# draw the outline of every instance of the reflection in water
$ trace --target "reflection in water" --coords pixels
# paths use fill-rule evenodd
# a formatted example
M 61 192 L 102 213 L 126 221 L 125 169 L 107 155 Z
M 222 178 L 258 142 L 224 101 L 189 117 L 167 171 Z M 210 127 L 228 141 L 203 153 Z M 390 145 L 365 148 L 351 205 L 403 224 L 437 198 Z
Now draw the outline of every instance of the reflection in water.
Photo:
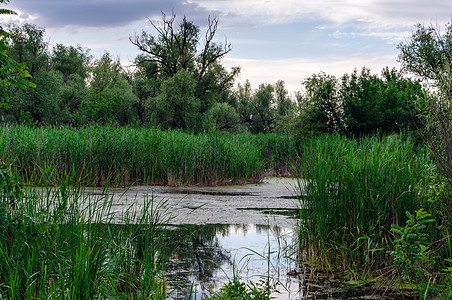
M 297 262 L 297 253 L 292 230 L 278 227 L 247 225 L 184 225 L 174 226 L 168 229 L 130 224 L 113 224 L 107 225 L 99 224 L 95 226 L 103 226 L 113 235 L 118 237 L 118 241 L 126 236 L 135 237 L 129 247 L 125 251 L 139 260 L 145 260 L 150 252 L 155 262 L 156 271 L 164 270 L 165 280 L 168 284 L 168 299 L 201 299 L 220 287 L 236 274 L 242 282 L 250 281 L 257 283 L 263 278 L 269 280 L 271 286 L 275 286 L 279 292 L 271 295 L 276 299 L 374 299 L 376 294 L 374 288 L 364 286 L 354 289 L 344 285 L 344 279 L 318 270 L 314 270 L 305 265 L 299 266 Z M 145 239 L 146 235 L 139 234 L 150 230 L 157 230 L 152 236 L 159 238 L 150 241 Z M 124 291 L 135 288 L 124 280 Z M 294 276 L 288 276 L 287 273 L 293 270 L 300 272 Z M 390 294 L 380 299 L 390 299 L 395 296 Z M 130 265 L 119 265 L 118 268 L 130 268 Z M 399 299 L 412 299 L 405 295 L 401 295 Z M 136 268 L 140 268 L 141 264 L 137 264 Z M 139 284 L 138 281 L 131 284 Z
M 344 279 L 326 272 L 311 269 L 305 265 L 300 266 L 297 262 L 297 249 L 294 245 L 296 240 L 292 230 L 278 227 L 247 225 L 181 225 L 168 232 L 172 242 L 177 244 L 178 248 L 172 255 L 166 269 L 166 278 L 169 283 L 169 299 L 201 299 L 217 289 L 232 278 L 233 273 L 238 274 L 241 281 L 258 283 L 262 278 L 269 279 L 271 285 L 275 286 L 278 292 L 271 295 L 275 299 L 373 299 L 378 295 L 380 299 L 411 299 L 405 295 L 396 298 L 390 293 L 384 297 L 376 293 L 372 286 L 362 286 L 354 289 L 344 284 Z M 294 276 L 287 275 L 291 270 L 296 270 Z
M 243 280 L 257 282 L 264 276 L 269 278 L 272 283 L 279 283 L 279 295 L 275 294 L 276 299 L 296 299 L 300 283 L 297 278 L 291 278 L 286 275 L 290 267 L 294 268 L 292 240 L 292 234 L 290 230 L 276 227 L 247 225 L 185 225 L 176 227 L 171 235 L 174 239 L 179 239 L 179 248 L 172 256 L 167 268 L 167 278 L 171 284 L 169 299 L 187 299 L 190 289 L 192 290 L 192 299 L 199 299 L 217 289 L 231 278 L 234 272 Z

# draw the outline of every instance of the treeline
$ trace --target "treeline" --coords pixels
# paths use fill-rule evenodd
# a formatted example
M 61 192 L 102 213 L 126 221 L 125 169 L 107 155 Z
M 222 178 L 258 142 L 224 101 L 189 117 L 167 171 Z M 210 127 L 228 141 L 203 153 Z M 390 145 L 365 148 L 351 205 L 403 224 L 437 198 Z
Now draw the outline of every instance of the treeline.
M 209 20 L 205 37 L 201 37 L 200 29 L 184 18 L 180 24 L 175 25 L 175 15 L 168 19 L 164 14 L 161 27 L 151 23 L 157 32 L 155 36 L 145 32 L 138 36 L 130 37 L 130 41 L 141 51 L 130 68 L 125 67 L 107 52 L 101 58 L 95 59 L 85 47 L 58 44 L 52 47 L 46 41 L 45 30 L 32 24 L 9 26 L 9 57 L 27 66 L 36 88 L 22 89 L 12 86 L 7 88 L 10 109 L 0 111 L 0 121 L 9 124 L 23 124 L 31 126 L 66 125 L 77 127 L 86 125 L 143 126 L 162 129 L 178 129 L 192 133 L 220 130 L 257 133 L 280 132 L 339 132 L 349 134 L 364 134 L 376 132 L 397 132 L 412 129 L 412 117 L 419 113 L 416 103 L 426 95 L 418 81 L 403 77 L 401 73 L 395 70 L 384 69 L 380 75 L 374 75 L 366 68 L 345 75 L 339 79 L 324 73 L 314 74 L 302 83 L 301 90 L 294 95 L 290 95 L 281 80 L 273 84 L 262 84 L 254 90 L 248 82 L 235 87 L 235 80 L 240 71 L 239 67 L 228 70 L 221 64 L 221 59 L 232 50 L 230 44 L 220 44 L 213 42 L 219 20 Z

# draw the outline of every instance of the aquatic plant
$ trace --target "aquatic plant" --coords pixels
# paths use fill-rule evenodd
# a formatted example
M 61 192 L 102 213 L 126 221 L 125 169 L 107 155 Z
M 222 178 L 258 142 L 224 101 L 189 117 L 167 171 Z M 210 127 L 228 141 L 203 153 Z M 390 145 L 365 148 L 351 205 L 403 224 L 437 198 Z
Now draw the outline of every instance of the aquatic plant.
M 15 199 L 15 208 L 7 202 L 2 203 L 0 230 L 0 298 L 15 299 L 55 299 L 133 298 L 166 299 L 166 284 L 162 274 L 166 258 L 156 255 L 165 248 L 159 232 L 167 223 L 163 208 L 164 202 L 156 203 L 152 197 L 145 197 L 143 207 L 126 206 L 122 215 L 115 214 L 111 196 L 106 193 L 102 195 L 91 195 L 88 190 L 69 187 L 68 180 L 59 182 L 58 187 L 26 188 L 23 196 Z
M 54 185 L 58 178 L 71 177 L 77 184 L 102 186 L 106 184 L 115 185 L 148 184 L 191 185 L 197 184 L 204 185 L 225 184 L 235 182 L 245 182 L 252 178 L 259 178 L 263 172 L 268 157 L 262 155 L 261 147 L 256 145 L 264 139 L 254 140 L 251 135 L 237 136 L 224 133 L 209 133 L 196 135 L 188 134 L 178 131 L 164 131 L 143 128 L 137 129 L 130 128 L 90 127 L 77 129 L 67 128 L 30 128 L 23 126 L 0 127 L 0 132 L 5 143 L 0 153 L 5 160 L 13 162 L 12 166 L 26 182 L 35 185 Z
M 428 173 L 427 166 L 431 164 L 427 156 L 415 151 L 414 143 L 407 137 L 396 135 L 384 137 L 370 137 L 352 140 L 338 135 L 324 135 L 304 141 L 300 162 L 302 173 L 305 179 L 300 181 L 300 193 L 305 196 L 300 199 L 300 245 L 312 262 L 329 269 L 339 269 L 353 277 L 363 276 L 382 267 L 388 260 L 385 250 L 391 243 L 390 231 L 392 224 L 406 224 L 406 211 L 413 211 L 418 208 L 422 202 L 418 194 L 420 185 L 425 184 Z

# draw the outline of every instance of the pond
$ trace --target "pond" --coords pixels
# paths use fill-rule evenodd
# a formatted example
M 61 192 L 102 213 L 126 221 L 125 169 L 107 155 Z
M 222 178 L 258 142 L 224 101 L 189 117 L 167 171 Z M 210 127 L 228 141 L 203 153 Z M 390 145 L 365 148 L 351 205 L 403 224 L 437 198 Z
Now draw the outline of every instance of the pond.
M 124 209 L 133 204 L 139 207 L 144 204 L 144 200 L 151 195 L 159 204 L 159 211 L 166 215 L 171 229 L 164 234 L 170 236 L 172 241 L 180 245 L 176 253 L 172 253 L 166 275 L 170 284 L 170 299 L 187 299 L 187 291 L 191 289 L 194 294 L 191 299 L 200 299 L 216 290 L 235 274 L 243 280 L 258 283 L 263 277 L 270 278 L 272 284 L 278 284 L 279 294 L 275 294 L 276 299 L 296 299 L 300 286 L 300 279 L 296 276 L 287 276 L 288 272 L 296 268 L 296 257 L 294 233 L 297 222 L 299 201 L 297 195 L 297 178 L 276 178 L 265 178 L 261 183 L 232 186 L 202 187 L 134 186 L 125 190 L 111 188 L 106 192 L 100 188 L 84 191 L 93 196 L 107 196 L 113 197 L 114 209 L 117 216 L 122 215 Z
M 367 299 L 372 298 L 373 290 L 366 288 L 352 291 L 338 278 L 319 272 L 313 272 L 306 266 L 300 265 L 297 255 L 296 238 L 297 219 L 301 197 L 296 178 L 265 178 L 261 183 L 236 186 L 203 187 L 136 186 L 126 189 L 108 189 L 107 195 L 112 196 L 116 215 L 120 215 L 132 204 L 139 208 L 147 197 L 151 196 L 158 202 L 159 212 L 167 216 L 168 229 L 163 233 L 173 244 L 177 250 L 164 254 L 170 257 L 165 268 L 165 274 L 168 285 L 169 299 L 201 299 L 217 290 L 236 274 L 242 281 L 257 283 L 261 280 L 268 280 L 278 291 L 271 295 L 276 299 Z M 91 195 L 105 195 L 105 190 L 92 189 L 84 191 Z
M 160 211 L 170 217 L 169 223 L 177 225 L 182 224 L 204 225 L 209 224 L 242 224 L 265 225 L 292 228 L 296 225 L 296 221 L 293 217 L 297 215 L 299 203 L 297 197 L 297 179 L 291 178 L 266 178 L 260 183 L 243 185 L 208 187 L 197 187 L 135 186 L 125 189 L 108 188 L 108 192 L 113 198 L 114 206 L 119 217 L 123 210 L 133 204 L 141 207 L 147 197 L 153 196 L 156 201 L 161 203 Z M 104 195 L 102 189 L 94 189 L 85 191 L 95 195 Z

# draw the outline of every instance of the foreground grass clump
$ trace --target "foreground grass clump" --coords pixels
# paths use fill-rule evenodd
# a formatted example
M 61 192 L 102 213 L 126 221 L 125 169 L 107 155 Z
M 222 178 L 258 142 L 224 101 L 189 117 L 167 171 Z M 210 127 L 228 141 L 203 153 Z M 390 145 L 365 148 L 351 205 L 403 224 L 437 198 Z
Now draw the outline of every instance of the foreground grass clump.
M 114 185 L 151 184 L 189 185 L 193 184 L 210 185 L 223 184 L 231 182 L 241 182 L 262 176 L 267 159 L 263 155 L 262 148 L 258 143 L 262 141 L 253 139 L 251 134 L 237 135 L 216 133 L 193 135 L 177 131 L 163 131 L 152 129 L 144 129 L 100 127 L 90 127 L 78 129 L 64 128 L 29 128 L 24 126 L 0 127 L 2 139 L 1 156 L 6 160 L 12 162 L 13 166 L 22 176 L 26 182 L 36 185 L 54 183 L 60 178 L 70 177 L 76 182 L 86 185 L 103 185 L 107 182 Z
M 166 299 L 166 284 L 162 276 L 164 258 L 157 255 L 165 246 L 160 237 L 160 230 L 168 222 L 158 213 L 161 207 L 155 204 L 151 198 L 146 199 L 143 207 L 137 208 L 130 206 L 122 216 L 115 216 L 112 209 L 112 199 L 107 196 L 98 197 L 89 196 L 84 191 L 67 188 L 67 182 L 60 182 L 58 189 L 44 188 L 40 190 L 31 189 L 22 194 L 17 190 L 13 193 L 9 192 L 9 187 L 13 186 L 11 178 L 2 176 L 0 206 L 0 298 L 11 299 Z
M 413 212 L 423 204 L 419 197 L 420 187 L 428 176 L 427 167 L 431 163 L 426 156 L 416 153 L 414 144 L 410 139 L 399 136 L 375 137 L 353 140 L 337 135 L 329 135 L 310 139 L 305 141 L 302 152 L 301 167 L 305 180 L 300 180 L 300 189 L 306 196 L 301 199 L 300 243 L 305 254 L 317 265 L 334 270 L 344 271 L 352 277 L 369 273 L 387 265 L 390 259 L 386 250 L 392 246 L 390 229 L 392 224 L 404 225 L 406 221 L 406 211 Z

